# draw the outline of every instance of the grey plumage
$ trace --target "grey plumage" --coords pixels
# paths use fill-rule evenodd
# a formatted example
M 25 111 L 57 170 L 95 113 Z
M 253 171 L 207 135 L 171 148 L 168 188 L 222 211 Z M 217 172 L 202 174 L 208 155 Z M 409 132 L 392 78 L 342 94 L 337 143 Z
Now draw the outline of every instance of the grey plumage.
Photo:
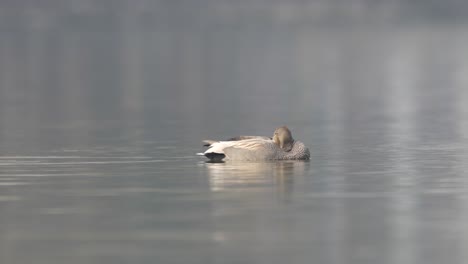
M 212 161 L 231 160 L 244 161 L 279 160 L 308 160 L 310 157 L 310 153 L 307 147 L 302 142 L 293 140 L 290 130 L 286 127 L 281 127 L 276 129 L 272 138 L 260 136 L 242 136 L 230 138 L 229 140 L 225 141 L 204 140 L 204 145 L 210 147 L 203 154 Z

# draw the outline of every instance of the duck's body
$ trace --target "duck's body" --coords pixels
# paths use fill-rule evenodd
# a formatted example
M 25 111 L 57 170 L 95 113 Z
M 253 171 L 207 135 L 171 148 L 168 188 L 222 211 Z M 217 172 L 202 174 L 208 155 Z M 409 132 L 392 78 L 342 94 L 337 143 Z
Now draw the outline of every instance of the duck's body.
M 281 127 L 275 130 L 273 138 L 257 136 L 243 136 L 232 138 L 226 141 L 220 141 L 204 140 L 205 145 L 210 147 L 202 154 L 212 161 L 232 160 L 233 161 L 254 161 L 277 160 L 308 160 L 310 156 L 308 148 L 301 141 L 296 141 L 292 138 L 291 133 L 287 127 Z

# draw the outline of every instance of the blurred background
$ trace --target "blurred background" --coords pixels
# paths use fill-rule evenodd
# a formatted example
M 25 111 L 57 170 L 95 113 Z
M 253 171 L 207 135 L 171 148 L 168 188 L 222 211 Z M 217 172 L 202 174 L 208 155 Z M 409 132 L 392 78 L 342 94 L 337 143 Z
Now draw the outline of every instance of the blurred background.
M 381 113 L 387 118 L 404 115 L 408 119 L 416 111 L 423 111 L 425 117 L 440 114 L 438 121 L 450 131 L 465 126 L 457 116 L 466 114 L 467 97 L 467 49 L 466 4 L 459 1 L 412 1 L 406 0 L 368 1 L 361 0 L 269 1 L 264 0 L 242 1 L 142 1 L 43 0 L 39 1 L 1 1 L 0 6 L 0 85 L 0 146 L 5 152 L 46 142 L 60 146 L 94 140 L 88 132 L 117 133 L 155 133 L 169 137 L 188 132 L 200 136 L 205 135 L 207 126 L 217 136 L 223 127 L 235 134 L 249 128 L 251 133 L 268 133 L 281 124 L 304 126 L 311 132 L 311 120 L 329 121 L 352 130 L 352 124 L 344 121 Z
M 0 0 L 0 263 L 245 263 L 366 263 L 465 263 L 467 258 L 468 228 L 468 3 L 456 0 L 248 0 L 46 0 L 26 1 Z M 294 136 L 312 149 L 310 163 L 236 164 L 208 164 L 193 154 L 202 151 L 200 140 L 207 138 L 226 138 L 240 134 L 269 135 L 280 125 L 289 125 Z

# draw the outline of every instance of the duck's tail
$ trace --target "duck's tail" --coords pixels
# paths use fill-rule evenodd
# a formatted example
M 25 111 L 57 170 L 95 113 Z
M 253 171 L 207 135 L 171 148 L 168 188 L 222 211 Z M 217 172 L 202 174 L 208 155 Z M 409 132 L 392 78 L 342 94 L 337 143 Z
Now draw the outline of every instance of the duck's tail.
M 209 152 L 211 153 L 196 153 L 197 156 L 203 156 L 207 157 L 210 161 L 211 162 L 221 162 L 225 157 L 225 155 L 224 154 Z
M 211 140 L 203 140 L 202 142 L 204 143 L 203 146 L 208 147 L 217 142 L 219 141 Z

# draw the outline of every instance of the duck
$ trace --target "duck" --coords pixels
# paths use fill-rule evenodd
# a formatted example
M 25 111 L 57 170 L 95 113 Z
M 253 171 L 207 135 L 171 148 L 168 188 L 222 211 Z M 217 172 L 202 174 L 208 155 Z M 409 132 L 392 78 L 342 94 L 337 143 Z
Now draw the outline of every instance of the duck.
M 272 137 L 258 136 L 243 136 L 233 137 L 223 141 L 207 140 L 203 140 L 204 146 L 209 148 L 204 152 L 197 154 L 207 157 L 210 162 L 235 161 L 257 161 L 280 160 L 309 160 L 310 156 L 309 149 L 300 141 L 294 140 L 291 132 L 287 126 L 282 126 L 275 129 Z

